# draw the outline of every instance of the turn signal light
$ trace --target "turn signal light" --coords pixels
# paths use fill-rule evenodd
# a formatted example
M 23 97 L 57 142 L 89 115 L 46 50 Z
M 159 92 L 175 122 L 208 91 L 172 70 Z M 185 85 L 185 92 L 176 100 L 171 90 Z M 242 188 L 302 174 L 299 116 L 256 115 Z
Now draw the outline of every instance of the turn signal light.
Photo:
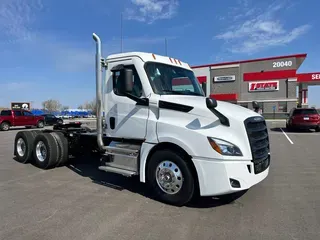
M 213 149 L 217 152 L 221 154 L 222 154 L 222 150 L 220 148 L 216 143 L 215 141 L 214 141 L 210 138 L 209 137 L 209 142 Z

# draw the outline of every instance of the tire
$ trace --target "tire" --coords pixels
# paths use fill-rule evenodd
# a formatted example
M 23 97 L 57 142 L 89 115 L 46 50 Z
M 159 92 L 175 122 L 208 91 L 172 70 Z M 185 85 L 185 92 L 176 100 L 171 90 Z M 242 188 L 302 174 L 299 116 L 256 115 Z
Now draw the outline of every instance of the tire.
M 69 157 L 68 146 L 68 141 L 66 137 L 65 137 L 63 133 L 59 132 L 52 132 L 50 133 L 57 141 L 59 149 L 59 154 L 60 152 L 56 166 L 61 166 L 65 165 L 68 161 Z
M 31 132 L 34 136 L 34 137 L 40 133 L 42 133 L 42 130 L 32 130 Z
M 316 132 L 320 132 L 320 126 L 319 126 L 315 128 L 315 130 Z
M 58 143 L 56 139 L 49 133 L 38 133 L 36 136 L 34 141 L 33 152 L 35 163 L 36 166 L 42 169 L 49 169 L 55 166 L 56 166 L 60 152 L 59 151 Z M 45 154 L 42 153 L 45 152 Z
M 1 122 L 0 129 L 0 130 L 4 131 L 8 131 L 10 128 L 10 124 L 7 122 L 3 122 L 2 124 Z
M 43 128 L 44 126 L 44 122 L 42 121 L 38 121 L 37 126 L 37 128 Z
M 35 136 L 33 135 L 31 131 L 20 131 L 16 134 L 14 144 L 14 155 L 16 156 L 16 160 L 21 163 L 27 163 L 32 159 L 33 155 L 33 149 Z
M 182 206 L 189 202 L 192 198 L 195 192 L 195 181 L 193 175 L 189 166 L 185 160 L 180 156 L 176 153 L 169 150 L 162 150 L 154 153 L 149 161 L 147 169 L 147 182 L 149 186 L 156 196 L 156 198 L 165 203 L 177 206 Z M 172 171 L 169 173 L 175 175 L 176 183 L 175 183 L 179 190 L 175 194 L 173 188 L 171 188 L 171 193 L 166 192 L 158 183 L 156 175 L 158 170 L 162 167 L 162 168 L 169 169 L 170 167 L 169 163 L 174 164 L 171 167 L 172 170 L 175 166 L 181 171 Z M 178 176 L 183 177 L 179 180 Z M 162 164 L 165 162 L 165 165 Z M 161 166 L 157 166 L 160 164 Z

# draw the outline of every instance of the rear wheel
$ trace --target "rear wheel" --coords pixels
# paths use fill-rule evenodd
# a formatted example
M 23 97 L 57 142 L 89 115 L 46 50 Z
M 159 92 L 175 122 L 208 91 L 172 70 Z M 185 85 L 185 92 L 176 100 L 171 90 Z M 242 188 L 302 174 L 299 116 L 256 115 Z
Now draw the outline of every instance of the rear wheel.
M 32 132 L 33 131 L 19 131 L 16 135 L 15 139 L 14 152 L 15 157 L 16 155 L 16 160 L 21 163 L 25 163 L 29 162 L 32 158 L 33 148 L 34 142 L 34 138 L 35 138 Z
M 62 166 L 67 163 L 67 162 L 69 158 L 68 145 L 68 141 L 67 139 L 62 132 L 51 132 L 50 134 L 56 139 L 58 144 L 59 150 L 59 155 L 58 160 L 56 166 Z
M 8 131 L 10 128 L 10 124 L 7 122 L 3 122 L 2 124 L 1 122 L 0 129 L 0 130 L 4 131 Z
M 148 164 L 147 173 L 147 180 L 150 187 L 153 191 L 158 199 L 163 202 L 177 206 L 181 206 L 189 202 L 192 198 L 194 194 L 195 190 L 195 183 L 194 178 L 190 169 L 186 161 L 182 157 L 175 153 L 169 150 L 162 150 L 154 153 L 151 158 Z
M 49 169 L 53 167 L 57 164 L 60 152 L 59 151 L 58 143 L 56 139 L 49 133 L 39 133 L 35 138 L 33 150 L 34 160 L 35 158 L 35 163 L 39 168 L 44 169 Z

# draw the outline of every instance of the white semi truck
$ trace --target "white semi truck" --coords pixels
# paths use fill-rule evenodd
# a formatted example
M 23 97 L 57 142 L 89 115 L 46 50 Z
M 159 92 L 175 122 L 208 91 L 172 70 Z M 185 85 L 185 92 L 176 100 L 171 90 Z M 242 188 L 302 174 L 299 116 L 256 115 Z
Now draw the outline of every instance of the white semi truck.
M 32 161 L 40 168 L 47 169 L 66 164 L 70 156 L 82 154 L 88 151 L 100 154 L 103 161 L 98 169 L 123 175 L 128 177 L 138 175 L 141 182 L 149 184 L 159 200 L 166 203 L 180 206 L 184 205 L 197 195 L 204 196 L 230 196 L 246 190 L 265 179 L 269 173 L 270 159 L 269 138 L 266 123 L 263 117 L 253 111 L 231 103 L 217 101 L 206 96 L 194 73 L 188 64 L 166 56 L 161 56 L 150 53 L 134 52 L 115 54 L 102 59 L 100 38 L 93 34 L 96 45 L 96 90 L 97 112 L 96 131 L 91 131 L 81 127 L 81 123 L 57 124 L 51 129 L 42 130 L 20 131 L 16 134 L 14 151 L 17 161 L 24 163 Z M 105 72 L 105 80 L 102 81 L 102 72 Z M 105 124 L 103 124 L 103 110 L 105 114 Z

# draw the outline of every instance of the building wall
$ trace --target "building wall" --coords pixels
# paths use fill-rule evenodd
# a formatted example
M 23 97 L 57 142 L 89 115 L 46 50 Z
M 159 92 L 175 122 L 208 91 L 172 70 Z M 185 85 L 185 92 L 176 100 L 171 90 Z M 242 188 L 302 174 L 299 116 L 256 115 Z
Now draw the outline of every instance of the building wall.
M 296 83 L 294 82 L 288 82 L 284 79 L 268 80 L 271 81 L 279 81 L 279 90 L 274 91 L 262 92 L 249 92 L 249 85 L 250 81 L 243 81 L 243 74 L 245 73 L 267 71 L 292 70 L 295 70 L 297 67 L 296 58 L 282 58 L 284 59 L 270 60 L 255 62 L 242 63 L 240 67 L 241 71 L 241 75 L 242 81 L 239 100 L 242 101 L 263 100 L 280 99 L 287 98 L 291 99 L 296 98 L 296 87 L 295 89 Z M 262 82 L 268 81 L 267 79 Z M 253 82 L 259 82 L 257 81 L 252 81 Z M 286 95 L 288 91 L 288 96 Z
M 215 94 L 238 93 L 238 100 L 240 105 L 253 109 L 252 105 L 252 101 L 258 101 L 265 113 L 274 113 L 289 112 L 294 107 L 296 107 L 296 101 L 291 101 L 296 98 L 297 93 L 296 86 L 296 81 L 285 79 L 267 80 L 259 79 L 251 82 L 258 82 L 279 81 L 279 89 L 274 91 L 258 92 L 249 92 L 249 83 L 252 81 L 244 81 L 243 77 L 244 73 L 249 73 L 265 71 L 297 70 L 297 65 L 296 58 L 288 58 L 251 62 L 241 63 L 239 67 L 233 66 L 221 66 L 221 69 L 217 66 L 211 67 L 198 68 L 194 69 L 196 76 L 206 76 L 208 83 L 210 80 L 210 90 L 211 94 Z M 232 76 L 235 75 L 235 81 L 223 82 L 214 82 L 214 77 L 219 76 Z M 290 101 L 279 102 L 278 100 L 286 100 L 284 99 L 292 100 Z
M 296 58 L 284 58 L 282 59 L 271 60 L 252 62 L 242 63 L 241 65 L 241 69 L 242 73 L 256 72 L 267 71 L 289 70 L 293 70 L 297 69 Z M 283 61 L 283 66 L 282 64 Z
M 204 67 L 202 68 L 196 68 L 192 69 L 194 72 L 196 77 L 202 76 L 206 76 L 207 78 L 207 82 L 210 78 L 210 67 Z
M 241 81 L 240 73 L 238 67 L 233 67 L 229 68 L 213 69 L 212 68 L 210 76 L 211 86 L 211 93 L 219 94 L 228 93 L 238 93 L 239 95 L 239 89 Z M 213 78 L 218 77 L 220 76 L 235 76 L 235 81 L 231 81 L 215 82 Z
M 251 82 L 242 82 L 241 85 L 241 93 L 239 99 L 241 101 L 245 101 L 262 100 L 281 99 L 286 98 L 287 86 L 286 79 L 280 79 L 278 80 L 270 80 L 270 82 L 277 81 L 279 81 L 279 89 L 274 91 L 268 91 L 264 92 L 260 91 L 254 92 L 249 92 L 249 86 Z M 267 81 L 262 81 L 265 82 L 269 82 Z M 253 82 L 257 82 L 259 81 L 255 81 Z
M 288 84 L 288 98 L 291 99 L 297 98 L 297 82 L 295 81 L 290 81 L 289 79 Z

